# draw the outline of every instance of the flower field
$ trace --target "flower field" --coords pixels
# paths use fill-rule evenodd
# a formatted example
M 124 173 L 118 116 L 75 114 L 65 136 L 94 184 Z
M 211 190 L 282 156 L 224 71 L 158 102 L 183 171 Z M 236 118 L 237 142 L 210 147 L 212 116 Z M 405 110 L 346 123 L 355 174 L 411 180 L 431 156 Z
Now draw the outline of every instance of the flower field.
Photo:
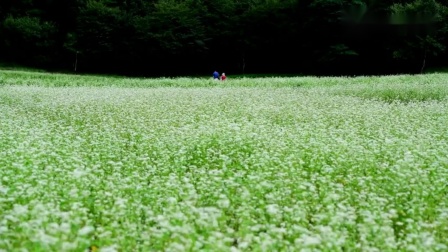
M 218 83 L 206 78 L 142 79 L 0 71 L 0 251 L 86 251 L 93 245 L 104 251 L 448 251 L 448 81 L 447 74 L 343 78 L 330 77 L 322 78 L 312 77 L 233 79 Z

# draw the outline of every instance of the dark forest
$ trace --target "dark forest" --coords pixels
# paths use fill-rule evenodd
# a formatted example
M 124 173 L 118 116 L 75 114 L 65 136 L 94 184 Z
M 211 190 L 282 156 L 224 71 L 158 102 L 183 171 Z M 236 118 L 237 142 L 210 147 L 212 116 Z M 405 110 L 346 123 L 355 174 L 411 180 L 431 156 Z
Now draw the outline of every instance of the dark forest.
M 368 75 L 424 72 L 426 68 L 448 66 L 447 48 L 448 42 L 448 0 L 208 0 L 1 0 L 0 5 L 0 61 L 4 64 L 13 64 L 55 71 L 143 76 L 207 75 L 216 70 L 230 74 L 262 74 L 349 75 Z

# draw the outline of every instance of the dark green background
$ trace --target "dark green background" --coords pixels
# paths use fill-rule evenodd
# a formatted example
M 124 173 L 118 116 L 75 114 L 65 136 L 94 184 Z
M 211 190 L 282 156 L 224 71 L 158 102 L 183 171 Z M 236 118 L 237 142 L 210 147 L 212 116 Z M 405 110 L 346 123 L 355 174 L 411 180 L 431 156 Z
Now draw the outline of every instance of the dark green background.
M 99 73 L 154 76 L 209 75 L 215 70 L 232 75 L 269 73 L 274 74 L 300 74 L 339 75 L 417 73 L 429 67 L 448 67 L 447 47 L 448 43 L 448 0 L 236 0 L 0 0 L 0 62 L 57 71 L 74 71 L 75 61 L 78 73 Z

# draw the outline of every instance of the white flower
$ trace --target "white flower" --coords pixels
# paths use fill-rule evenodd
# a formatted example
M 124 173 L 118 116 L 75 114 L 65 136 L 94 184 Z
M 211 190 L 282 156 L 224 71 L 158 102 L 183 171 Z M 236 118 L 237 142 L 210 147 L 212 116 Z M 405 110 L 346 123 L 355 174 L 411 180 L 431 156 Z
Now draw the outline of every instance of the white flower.
M 321 244 L 321 240 L 320 237 L 305 235 L 303 235 L 299 238 L 301 239 L 296 239 L 295 242 L 298 245 L 303 244 L 301 245 L 308 246 L 312 246 L 319 245 Z
M 102 247 L 101 246 L 100 251 L 103 252 L 117 252 L 118 250 L 118 246 L 116 245 L 110 245 L 112 246 Z
M 272 215 L 276 215 L 280 212 L 279 208 L 277 204 L 270 204 L 266 206 L 266 210 L 268 214 Z
M 230 200 L 226 197 L 228 196 L 222 195 L 221 194 L 220 198 L 217 203 L 220 208 L 228 208 L 230 205 Z
M 79 235 L 84 236 L 89 234 L 95 230 L 94 227 L 90 226 L 86 226 L 82 228 L 78 231 L 78 233 Z

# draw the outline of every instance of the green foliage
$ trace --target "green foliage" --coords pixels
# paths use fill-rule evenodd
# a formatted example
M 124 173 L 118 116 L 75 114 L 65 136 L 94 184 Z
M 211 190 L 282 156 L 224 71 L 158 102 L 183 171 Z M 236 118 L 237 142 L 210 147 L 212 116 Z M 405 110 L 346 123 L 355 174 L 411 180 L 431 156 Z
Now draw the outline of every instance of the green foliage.
M 441 20 L 442 16 L 440 15 L 443 10 L 441 5 L 435 0 L 413 0 L 415 1 L 404 3 L 397 3 L 393 4 L 390 8 L 392 12 L 391 21 L 392 24 L 426 24 L 436 22 Z
M 403 40 L 403 44 L 398 45 L 401 46 L 393 52 L 393 57 L 396 59 L 406 60 L 419 59 L 427 55 L 436 56 L 446 50 L 446 48 L 442 38 L 447 36 L 446 32 L 448 25 L 446 22 L 446 18 L 448 18 L 448 8 L 434 0 L 429 0 L 425 1 L 421 0 L 416 0 L 411 2 L 402 4 L 395 4 L 391 6 L 392 15 L 391 20 L 392 24 L 398 25 L 402 25 L 405 27 L 411 27 L 401 33 Z
M 155 5 L 155 10 L 151 16 L 150 25 L 153 38 L 158 42 L 160 47 L 165 54 L 178 54 L 184 52 L 190 52 L 201 49 L 201 42 L 204 38 L 204 28 L 197 17 L 198 17 L 199 13 L 197 9 L 193 9 L 188 2 L 179 2 L 175 0 L 159 0 Z
M 57 31 L 56 25 L 52 22 L 44 21 L 36 17 L 30 17 L 26 16 L 22 17 L 18 17 L 8 16 L 3 23 L 2 27 L 5 38 L 4 43 L 6 51 L 12 56 L 22 59 L 30 58 L 29 61 L 35 60 L 39 63 L 46 63 L 51 61 L 52 51 L 55 45 L 55 35 Z
M 385 72 L 409 72 L 422 64 L 423 59 L 430 64 L 446 65 L 446 46 L 448 42 L 448 2 L 440 0 L 403 0 L 390 2 L 385 0 L 299 0 L 150 0 L 68 0 L 64 1 L 50 0 L 41 1 L 33 0 L 19 1 L 5 0 L 0 2 L 0 60 L 46 67 L 45 62 L 66 70 L 73 69 L 75 58 L 81 72 L 100 71 L 111 73 L 171 75 L 202 74 L 216 69 L 237 74 L 262 72 L 329 74 L 365 74 Z
M 85 7 L 80 12 L 77 25 L 77 39 L 78 47 L 83 49 L 83 53 L 96 55 L 94 54 L 110 53 L 114 51 L 114 43 L 116 39 L 121 37 L 119 33 L 123 29 L 121 20 L 120 11 L 117 7 L 108 7 L 105 3 L 94 1 L 89 1 Z
M 347 45 L 343 44 L 335 44 L 337 45 L 332 45 L 329 50 L 327 50 L 325 55 L 323 55 L 320 59 L 321 62 L 333 62 L 343 57 L 350 56 L 358 56 L 359 54 L 355 51 L 349 48 Z

